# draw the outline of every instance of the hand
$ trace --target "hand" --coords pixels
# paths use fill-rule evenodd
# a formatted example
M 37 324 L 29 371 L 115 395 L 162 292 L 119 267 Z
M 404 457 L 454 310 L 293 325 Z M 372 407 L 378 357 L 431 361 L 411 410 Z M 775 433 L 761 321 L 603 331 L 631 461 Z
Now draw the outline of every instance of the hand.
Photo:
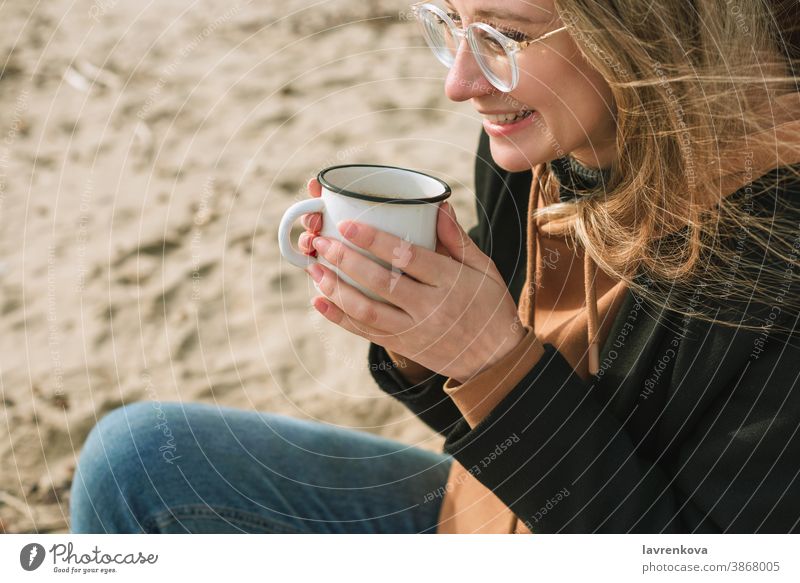
M 298 243 L 299 247 L 302 253 L 313 257 L 317 257 L 317 251 L 312 247 L 313 239 L 319 235 L 323 225 L 323 217 L 321 212 L 304 214 L 301 218 L 301 222 L 307 230 L 299 236 Z M 401 373 L 409 380 L 416 381 L 429 376 L 429 374 L 422 374 L 429 369 L 420 366 L 416 367 L 411 365 L 418 364 L 411 359 L 405 356 L 395 352 L 391 357 L 393 358 L 398 357 L 403 360 L 404 366 Z M 307 185 L 307 189 L 310 196 L 316 198 L 321 197 L 321 185 L 316 178 L 312 178 Z M 447 250 L 437 240 L 437 253 L 443 254 L 449 257 Z
M 525 333 L 517 314 L 517 307 L 493 261 L 483 253 L 460 226 L 450 205 L 445 202 L 440 208 L 437 223 L 437 234 L 442 252 L 434 252 L 362 223 L 343 221 L 336 227 L 347 240 L 404 272 L 387 269 L 338 241 L 322 237 L 314 237 L 313 245 L 320 255 L 354 280 L 388 301 L 391 305 L 375 301 L 339 279 L 334 272 L 316 263 L 307 269 L 325 297 L 314 297 L 313 306 L 330 321 L 349 331 L 399 354 L 405 355 L 429 369 L 463 382 L 500 360 L 519 344 Z

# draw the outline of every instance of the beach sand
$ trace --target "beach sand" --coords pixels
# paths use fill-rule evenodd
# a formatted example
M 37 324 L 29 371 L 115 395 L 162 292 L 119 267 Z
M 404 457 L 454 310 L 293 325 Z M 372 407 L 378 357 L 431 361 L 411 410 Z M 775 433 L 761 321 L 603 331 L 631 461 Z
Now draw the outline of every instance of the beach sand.
M 432 450 L 441 450 L 442 439 L 376 387 L 367 368 L 367 342 L 332 325 L 309 308 L 315 290 L 308 275 L 281 259 L 276 242 L 279 217 L 295 201 L 305 199 L 305 183 L 325 166 L 341 163 L 388 163 L 433 173 L 453 185 L 455 210 L 466 229 L 475 223 L 472 171 L 481 121 L 470 105 L 449 103 L 442 90 L 445 71 L 425 46 L 406 2 L 343 0 L 121 2 L 117 0 L 51 0 L 47 2 L 8 2 L 0 4 L 0 218 L 0 522 L 0 532 L 67 532 L 69 489 L 81 445 L 100 416 L 121 405 L 144 400 L 197 402 L 279 413 L 368 431 Z

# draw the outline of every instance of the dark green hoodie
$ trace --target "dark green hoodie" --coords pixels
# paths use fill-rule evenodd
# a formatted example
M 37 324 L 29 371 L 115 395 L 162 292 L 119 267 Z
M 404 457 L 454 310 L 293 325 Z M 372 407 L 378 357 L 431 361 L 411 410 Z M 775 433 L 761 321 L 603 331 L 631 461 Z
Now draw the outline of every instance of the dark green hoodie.
M 552 344 L 545 344 L 545 356 L 482 422 L 471 429 L 442 387 L 447 378 L 437 374 L 414 386 L 405 380 L 379 345 L 370 344 L 369 368 L 380 388 L 402 402 L 423 421 L 446 438 L 444 449 L 466 468 L 475 467 L 512 433 L 520 439 L 476 476 L 535 533 L 706 532 L 783 533 L 800 531 L 800 351 L 797 334 L 781 337 L 769 334 L 770 311 L 756 315 L 765 318 L 765 332 L 744 331 L 691 318 L 685 319 L 628 291 L 600 354 L 600 372 L 588 382 L 582 380 Z M 531 172 L 509 173 L 494 164 L 483 132 L 476 162 L 475 182 L 479 223 L 469 234 L 494 261 L 517 300 L 525 279 L 525 227 Z M 792 180 L 776 183 L 771 196 L 759 197 L 765 217 L 777 196 L 800 206 L 800 184 Z M 796 330 L 798 316 L 778 309 L 780 321 Z M 566 488 L 571 493 L 542 514 L 554 494 Z M 785 294 L 797 294 L 796 277 L 787 279 Z M 759 179 L 774 182 L 781 168 Z M 796 252 L 792 264 L 777 267 L 789 270 L 798 269 Z M 713 303 L 714 298 L 699 293 L 697 297 Z M 800 252 L 800 238 L 792 249 Z

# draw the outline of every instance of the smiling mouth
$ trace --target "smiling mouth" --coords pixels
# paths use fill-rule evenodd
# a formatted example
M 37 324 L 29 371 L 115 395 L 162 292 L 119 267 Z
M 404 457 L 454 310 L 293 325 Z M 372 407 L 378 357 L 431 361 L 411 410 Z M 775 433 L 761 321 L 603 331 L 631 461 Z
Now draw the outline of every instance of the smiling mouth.
M 484 114 L 484 118 L 490 122 L 497 125 L 510 125 L 531 116 L 535 112 L 532 110 L 524 110 L 519 112 L 506 113 L 502 114 Z

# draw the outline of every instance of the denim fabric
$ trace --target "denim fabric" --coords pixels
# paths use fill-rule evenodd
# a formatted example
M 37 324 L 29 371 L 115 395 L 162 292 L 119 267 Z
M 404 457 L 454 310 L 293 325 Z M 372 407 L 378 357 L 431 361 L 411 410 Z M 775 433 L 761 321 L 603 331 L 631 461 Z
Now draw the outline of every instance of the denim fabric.
M 184 533 L 434 533 L 452 458 L 359 431 L 277 415 L 197 404 L 142 402 L 118 409 L 105 416 L 91 432 L 81 454 L 72 489 L 71 502 L 72 531 L 78 533 Z

